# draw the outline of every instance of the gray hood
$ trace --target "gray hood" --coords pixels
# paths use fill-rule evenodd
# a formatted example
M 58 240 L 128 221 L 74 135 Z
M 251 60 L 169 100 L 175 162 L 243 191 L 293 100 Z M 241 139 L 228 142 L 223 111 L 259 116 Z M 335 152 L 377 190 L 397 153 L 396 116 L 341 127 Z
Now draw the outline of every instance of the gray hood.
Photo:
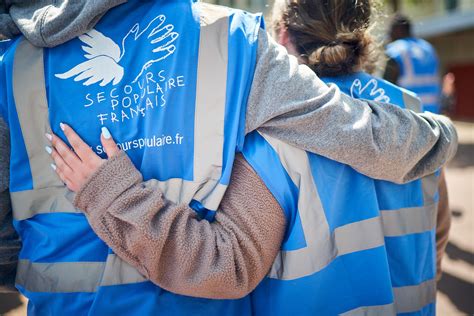
M 7 39 L 22 34 L 33 44 L 40 47 L 53 47 L 70 40 L 82 34 L 92 28 L 105 13 L 110 9 L 128 1 L 126 0 L 0 0 L 0 38 Z

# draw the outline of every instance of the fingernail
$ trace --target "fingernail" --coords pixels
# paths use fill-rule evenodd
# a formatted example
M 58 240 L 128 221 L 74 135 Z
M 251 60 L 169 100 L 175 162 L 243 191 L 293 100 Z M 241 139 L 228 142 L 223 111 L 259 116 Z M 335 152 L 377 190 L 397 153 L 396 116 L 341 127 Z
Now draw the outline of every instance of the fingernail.
M 45 133 L 45 137 L 50 141 L 52 141 L 52 135 L 48 133 Z
M 52 153 L 52 148 L 48 146 L 45 146 L 45 149 L 47 153 L 51 155 Z
M 60 124 L 61 131 L 62 129 L 64 132 L 65 128 L 65 124 L 61 123 Z
M 55 164 L 52 164 L 50 165 L 53 170 L 56 171 L 57 168 Z
M 103 135 L 105 139 L 110 139 L 111 137 L 111 135 L 109 131 L 106 127 L 102 127 L 102 135 Z

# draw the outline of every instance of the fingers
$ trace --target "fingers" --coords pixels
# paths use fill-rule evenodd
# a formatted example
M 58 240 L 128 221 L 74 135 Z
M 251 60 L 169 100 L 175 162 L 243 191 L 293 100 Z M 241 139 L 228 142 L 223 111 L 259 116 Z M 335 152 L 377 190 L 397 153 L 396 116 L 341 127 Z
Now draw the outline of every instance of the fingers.
M 72 168 L 67 164 L 58 152 L 54 149 L 48 146 L 46 146 L 45 150 L 50 154 L 54 162 L 54 166 L 53 169 L 58 170 L 58 169 L 68 174 L 72 174 L 73 172 Z
M 154 54 L 155 53 L 159 53 L 157 58 L 151 61 L 151 63 L 153 63 L 158 62 L 164 59 L 165 59 L 172 54 L 173 54 L 176 48 L 174 45 L 170 45 L 165 47 L 160 47 L 153 49 Z
M 149 37 L 150 41 L 150 43 L 155 44 L 162 41 L 166 39 L 173 41 L 180 35 L 176 32 L 172 32 L 174 28 L 173 25 L 167 25 L 162 28 L 157 30 L 156 31 L 152 37 Z
M 149 38 L 155 34 L 161 27 L 164 23 L 166 18 L 165 17 L 164 15 L 160 15 L 156 17 L 143 29 L 142 33 L 150 29 L 151 30 L 148 35 L 147 37 Z
M 71 144 L 77 151 L 77 153 L 73 152 L 59 137 L 53 134 L 46 134 L 46 137 L 51 141 L 52 147 L 47 146 L 45 149 L 51 156 L 54 161 L 52 168 L 56 171 L 58 175 L 70 190 L 77 192 L 99 168 L 105 162 L 101 158 L 94 153 L 87 144 L 83 142 L 81 138 L 74 132 L 72 128 L 65 124 L 61 124 L 60 126 Z M 108 150 L 115 154 L 113 145 L 117 147 L 112 139 L 109 132 L 107 140 L 107 144 Z
M 71 181 L 71 176 L 74 176 L 74 171 L 67 164 L 58 153 L 57 151 L 50 147 L 46 145 L 45 149 L 51 156 L 54 162 L 51 165 L 52 169 L 56 172 L 63 183 L 72 191 L 78 190 L 73 181 Z
M 52 146 L 52 150 L 54 150 L 57 154 L 61 156 L 62 160 L 69 166 L 73 169 L 79 168 L 82 162 L 76 154 L 57 136 L 53 134 L 47 134 L 46 136 L 51 142 Z
M 73 181 L 71 181 L 68 175 L 70 173 L 67 171 L 65 171 L 54 164 L 51 164 L 52 169 L 56 172 L 61 180 L 68 188 L 70 190 L 74 192 L 77 192 L 79 188 L 76 185 Z
M 109 131 L 106 127 L 103 127 L 102 130 L 101 138 L 101 142 L 106 153 L 109 158 L 117 155 L 121 151 L 120 150 L 112 137 L 112 136 Z
M 82 161 L 87 161 L 93 159 L 96 155 L 92 150 L 75 132 L 69 125 L 60 122 L 60 126 L 69 142 L 77 155 Z

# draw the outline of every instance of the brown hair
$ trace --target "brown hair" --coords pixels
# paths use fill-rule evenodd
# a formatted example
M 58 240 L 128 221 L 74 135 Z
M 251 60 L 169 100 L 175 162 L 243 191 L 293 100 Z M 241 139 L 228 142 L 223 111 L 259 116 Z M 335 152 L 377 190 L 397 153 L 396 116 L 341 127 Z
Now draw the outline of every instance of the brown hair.
M 287 29 L 291 41 L 300 55 L 301 59 L 320 76 L 335 76 L 349 74 L 361 70 L 370 71 L 374 70 L 378 51 L 369 32 L 371 9 L 370 0 L 277 0 L 273 9 L 273 27 L 277 34 L 282 27 Z

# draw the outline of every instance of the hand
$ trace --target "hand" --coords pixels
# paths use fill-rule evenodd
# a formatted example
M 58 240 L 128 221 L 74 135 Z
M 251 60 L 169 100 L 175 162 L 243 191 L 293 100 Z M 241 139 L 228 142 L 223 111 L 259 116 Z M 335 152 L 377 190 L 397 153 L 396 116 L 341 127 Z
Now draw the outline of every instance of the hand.
M 123 65 L 128 65 L 128 68 L 133 69 L 140 69 L 133 82 L 137 81 L 149 67 L 173 54 L 177 47 L 173 44 L 180 35 L 174 31 L 174 26 L 171 24 L 167 24 L 165 15 L 158 15 L 145 26 L 136 23 L 125 36 L 122 41 L 122 46 L 120 59 L 119 63 Z M 132 53 L 138 49 L 151 51 L 150 59 L 139 65 L 129 66 L 130 62 L 134 63 L 138 62 L 137 57 Z
M 89 179 L 100 167 L 106 160 L 99 157 L 74 131 L 71 127 L 66 124 L 61 123 L 61 128 L 66 136 L 73 149 L 72 151 L 58 136 L 51 134 L 46 134 L 46 137 L 51 141 L 52 147 L 47 146 L 45 149 L 52 157 L 55 163 L 51 165 L 61 179 L 71 191 L 78 192 L 82 186 L 86 184 Z M 120 151 L 107 128 L 102 127 L 101 142 L 109 158 L 118 155 Z

